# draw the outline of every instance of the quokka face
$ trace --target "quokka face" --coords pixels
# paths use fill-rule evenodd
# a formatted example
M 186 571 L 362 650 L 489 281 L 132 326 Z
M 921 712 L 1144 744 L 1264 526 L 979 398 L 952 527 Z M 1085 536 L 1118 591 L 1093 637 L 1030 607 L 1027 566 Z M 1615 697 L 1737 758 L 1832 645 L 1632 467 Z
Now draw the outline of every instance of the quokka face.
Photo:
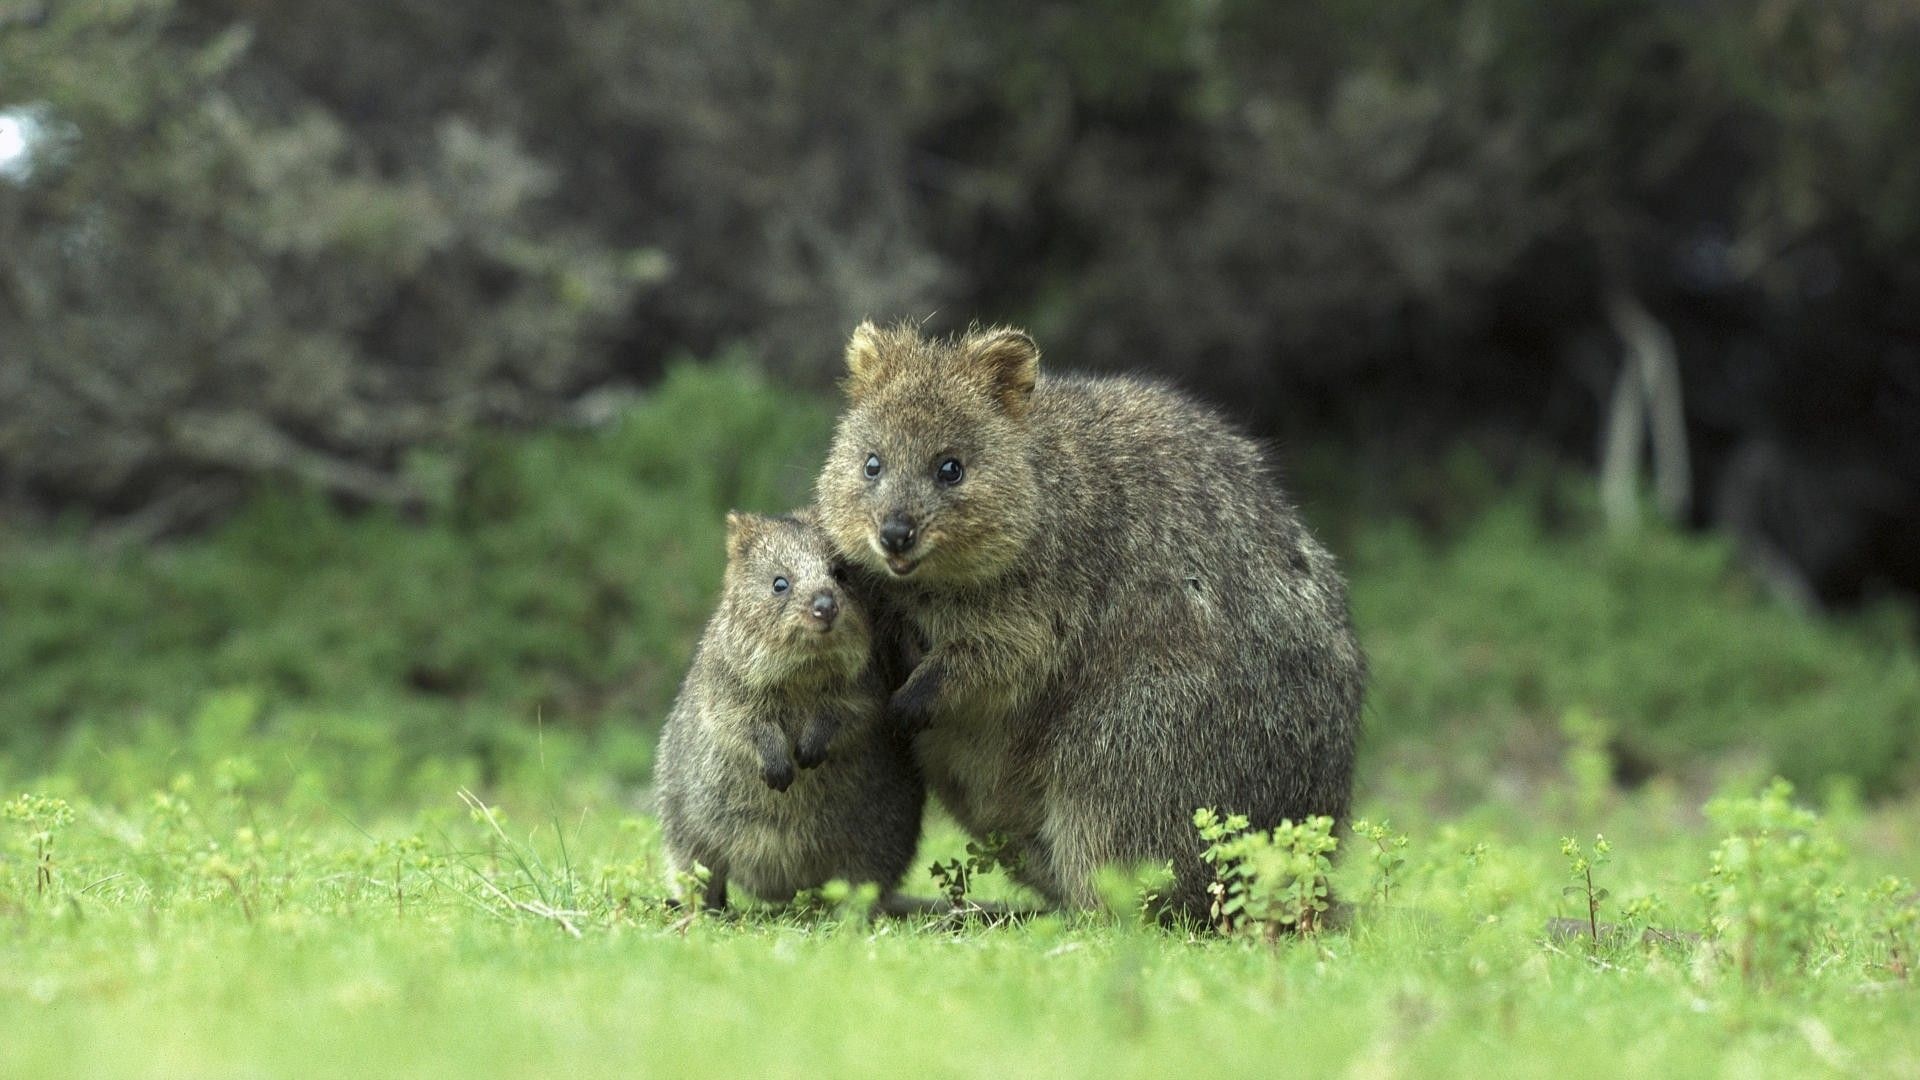
M 734 512 L 727 516 L 728 562 L 723 582 L 721 625 L 727 628 L 726 650 L 744 659 L 739 667 L 756 681 L 767 684 L 856 676 L 868 659 L 871 631 L 868 617 L 846 588 L 828 537 L 805 517 L 772 517 Z
M 1039 517 L 1031 434 L 1026 424 L 1039 358 L 1031 339 L 1015 330 L 986 330 L 951 341 L 924 341 L 910 326 L 882 330 L 867 322 L 856 331 L 847 349 L 849 406 L 838 426 L 816 493 L 821 521 L 845 555 L 885 575 L 934 585 L 989 578 L 1006 568 L 1030 539 Z

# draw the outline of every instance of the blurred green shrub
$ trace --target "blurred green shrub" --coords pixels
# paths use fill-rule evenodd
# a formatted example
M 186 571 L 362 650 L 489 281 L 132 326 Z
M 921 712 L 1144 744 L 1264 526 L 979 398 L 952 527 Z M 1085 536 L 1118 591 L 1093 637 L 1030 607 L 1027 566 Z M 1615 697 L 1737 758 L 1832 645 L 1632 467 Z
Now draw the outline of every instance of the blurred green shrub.
M 32 102 L 51 119 L 27 181 L 0 185 L 0 483 L 58 504 L 147 512 L 150 532 L 191 524 L 232 504 L 252 477 L 275 476 L 364 503 L 403 505 L 419 498 L 398 468 L 411 447 L 447 443 L 477 425 L 554 417 L 568 396 L 605 370 L 604 342 L 645 277 L 646 266 L 551 210 L 557 172 L 528 148 L 522 133 L 484 113 L 443 109 L 407 114 L 390 146 L 373 138 L 385 102 L 330 100 L 264 60 L 255 22 L 182 0 L 126 0 L 120 3 L 30 5 L 0 32 L 0 103 Z M 344 58 L 361 45 L 330 36 L 326 48 Z
M 345 515 L 317 494 L 267 493 L 207 538 L 154 551 L 0 534 L 0 748 L 44 753 L 49 732 L 86 727 L 114 754 L 128 732 L 138 741 L 187 739 L 180 752 L 210 763 L 256 728 L 290 716 L 328 745 L 403 740 L 422 751 L 479 754 L 529 746 L 537 718 L 562 726 L 652 728 L 677 685 L 720 580 L 726 508 L 784 511 L 808 501 L 831 414 L 825 400 L 779 391 L 745 368 L 726 364 L 676 369 L 646 398 L 597 430 L 476 440 L 473 469 L 416 521 L 388 513 Z M 128 769 L 169 755 L 129 753 Z
M 749 366 L 679 366 L 652 392 L 593 430 L 476 438 L 460 452 L 468 470 L 415 462 L 439 497 L 413 520 L 393 513 L 346 514 L 316 494 L 265 493 L 210 536 L 154 548 L 0 529 L 0 775 L 60 756 L 67 770 L 139 794 L 181 767 L 216 773 L 227 756 L 242 752 L 280 784 L 297 783 L 305 762 L 354 762 L 352 785 L 367 798 L 524 771 L 542 749 L 556 762 L 595 751 L 624 779 L 642 779 L 652 732 L 677 685 L 719 584 L 725 509 L 783 510 L 807 502 L 831 421 L 831 401 L 771 383 Z M 1734 751 L 1761 758 L 1812 790 L 1837 774 L 1879 793 L 1920 780 L 1920 659 L 1898 617 L 1812 620 L 1769 601 L 1724 543 L 1655 530 L 1623 544 L 1600 535 L 1584 483 L 1551 479 L 1493 498 L 1437 541 L 1408 521 L 1365 510 L 1327 530 L 1349 548 L 1356 618 L 1374 669 L 1367 716 L 1376 747 L 1408 737 L 1449 742 L 1557 732 L 1571 714 L 1591 715 L 1589 774 L 1617 755 L 1663 771 Z M 1540 506 L 1560 506 L 1549 527 Z
M 1792 803 L 1792 784 L 1777 779 L 1758 795 L 1747 798 L 1722 796 L 1707 804 L 1706 815 L 1727 835 L 1713 852 L 1707 879 L 1695 887 L 1707 910 L 1709 935 L 1749 981 L 1769 983 L 1806 965 L 1822 952 L 1839 953 L 1839 912 L 1848 890 L 1838 882 L 1847 855 L 1818 814 Z
M 1528 724 L 1551 732 L 1570 709 L 1598 714 L 1614 732 L 1614 754 L 1640 768 L 1662 769 L 1732 751 L 1757 750 L 1776 771 L 1812 789 L 1834 776 L 1852 776 L 1880 793 L 1920 780 L 1920 665 L 1909 625 L 1891 608 L 1869 618 L 1830 623 L 1812 620 L 1768 598 L 1725 541 L 1654 530 L 1625 543 L 1608 538 L 1592 521 L 1550 530 L 1525 497 L 1509 497 L 1442 544 L 1431 543 L 1406 523 L 1362 531 L 1353 571 L 1355 615 L 1372 664 L 1368 720 L 1383 738 L 1413 732 L 1472 737 Z

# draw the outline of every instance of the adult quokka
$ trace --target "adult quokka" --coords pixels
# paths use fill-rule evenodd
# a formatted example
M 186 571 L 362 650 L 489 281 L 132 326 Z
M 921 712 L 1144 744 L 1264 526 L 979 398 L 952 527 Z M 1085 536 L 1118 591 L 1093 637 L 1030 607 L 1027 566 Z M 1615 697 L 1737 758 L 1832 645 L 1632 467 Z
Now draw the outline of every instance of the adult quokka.
M 1037 346 L 1019 330 L 989 329 L 946 340 L 926 340 L 914 328 L 860 326 L 848 346 L 847 403 L 816 491 L 819 520 L 845 558 L 878 572 L 925 655 L 889 701 L 892 718 L 915 733 L 915 754 L 934 793 L 972 834 L 1003 833 L 1011 843 L 1019 878 L 1059 905 L 1093 905 L 1097 871 L 1106 864 L 1173 863 L 1173 909 L 1202 916 L 1210 877 L 1190 818 L 1198 806 L 1246 814 L 1256 826 L 1348 810 L 1366 667 L 1348 618 L 1345 584 L 1331 557 L 1301 524 L 1262 449 L 1210 409 L 1164 386 L 1138 379 L 1041 375 Z

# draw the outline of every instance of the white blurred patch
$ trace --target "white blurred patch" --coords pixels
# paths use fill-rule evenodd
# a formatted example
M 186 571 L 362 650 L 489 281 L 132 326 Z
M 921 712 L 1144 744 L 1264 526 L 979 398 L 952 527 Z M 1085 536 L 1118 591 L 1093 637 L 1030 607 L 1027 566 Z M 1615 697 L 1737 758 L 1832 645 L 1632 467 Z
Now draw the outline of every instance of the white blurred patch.
M 32 171 L 33 149 L 39 129 L 38 121 L 29 113 L 22 109 L 0 110 L 0 177 L 23 182 Z

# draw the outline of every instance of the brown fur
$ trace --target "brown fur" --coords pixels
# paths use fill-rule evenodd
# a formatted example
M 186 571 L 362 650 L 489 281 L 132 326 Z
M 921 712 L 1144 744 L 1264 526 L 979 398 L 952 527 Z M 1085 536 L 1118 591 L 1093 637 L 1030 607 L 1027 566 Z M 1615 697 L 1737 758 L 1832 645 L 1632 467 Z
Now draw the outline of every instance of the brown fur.
M 873 649 L 871 601 L 834 561 L 830 544 L 808 517 L 769 518 L 730 513 L 728 520 L 728 563 L 720 606 L 709 623 L 661 738 L 655 772 L 666 850 L 676 874 L 697 862 L 710 870 L 707 905 L 724 907 L 730 880 L 763 899 L 780 901 L 836 878 L 895 888 L 917 846 L 925 790 L 903 733 L 881 722 L 882 703 L 893 680 Z M 832 596 L 839 612 L 824 632 L 807 610 L 818 595 Z M 783 594 L 770 587 L 776 575 L 789 583 Z
M 1150 381 L 1039 375 L 1039 352 L 1023 332 L 992 328 L 952 340 L 926 340 L 910 327 L 857 329 L 848 350 L 848 402 L 816 492 L 821 522 L 845 558 L 888 578 L 890 597 L 927 653 L 889 703 L 893 717 L 916 733 L 915 752 L 937 796 L 973 834 L 1005 833 L 1024 862 L 1019 876 L 1058 904 L 1090 905 L 1102 865 L 1170 861 L 1176 869 L 1175 906 L 1194 915 L 1204 910 L 1207 877 L 1190 817 L 1197 806 L 1248 814 L 1259 827 L 1315 813 L 1346 814 L 1365 666 L 1349 625 L 1344 580 L 1283 495 L 1262 450 L 1207 408 Z M 880 530 L 889 520 L 912 525 L 912 550 L 889 553 Z M 958 483 L 942 482 L 939 469 L 949 457 L 965 468 Z M 864 475 L 870 454 L 881 464 L 878 477 Z

